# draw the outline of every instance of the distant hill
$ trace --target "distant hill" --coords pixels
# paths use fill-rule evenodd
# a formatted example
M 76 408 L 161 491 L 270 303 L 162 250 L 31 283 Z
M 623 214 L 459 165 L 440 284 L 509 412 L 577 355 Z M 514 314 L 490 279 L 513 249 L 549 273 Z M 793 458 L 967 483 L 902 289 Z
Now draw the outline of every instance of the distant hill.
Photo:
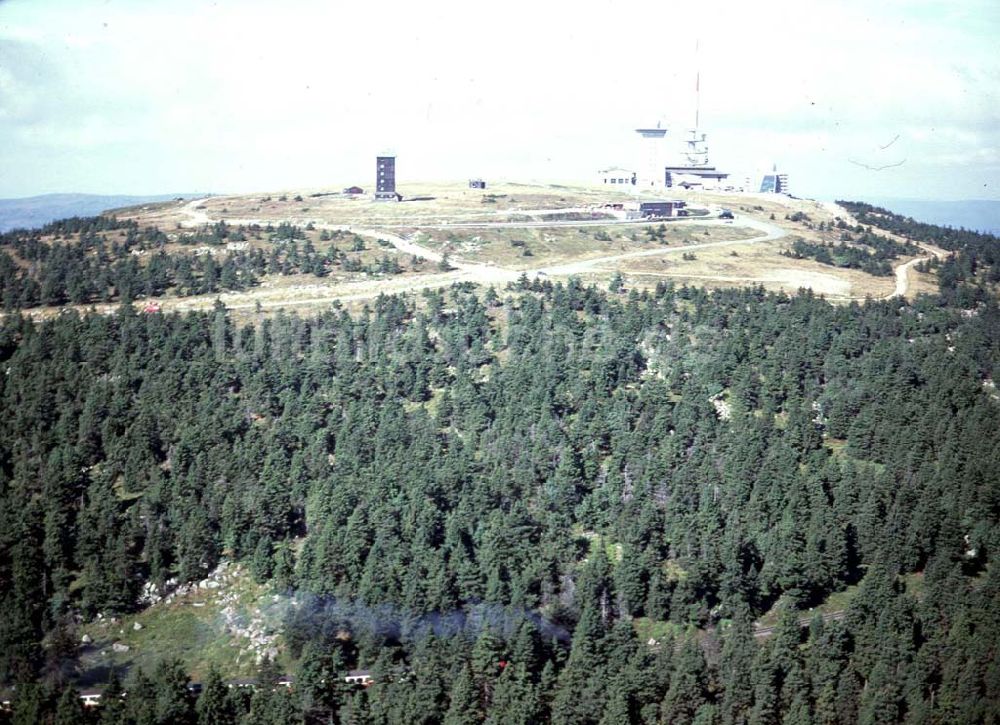
M 141 196 L 113 195 L 66 194 L 49 194 L 32 197 L 11 199 L 0 199 L 0 232 L 5 232 L 15 228 L 36 228 L 54 220 L 76 216 L 94 216 L 106 210 L 144 203 L 171 200 L 179 197 L 192 198 L 205 194 L 168 194 Z
M 1000 200 L 971 200 L 949 201 L 880 198 L 867 198 L 863 200 L 897 213 L 909 216 L 918 221 L 1000 235 Z

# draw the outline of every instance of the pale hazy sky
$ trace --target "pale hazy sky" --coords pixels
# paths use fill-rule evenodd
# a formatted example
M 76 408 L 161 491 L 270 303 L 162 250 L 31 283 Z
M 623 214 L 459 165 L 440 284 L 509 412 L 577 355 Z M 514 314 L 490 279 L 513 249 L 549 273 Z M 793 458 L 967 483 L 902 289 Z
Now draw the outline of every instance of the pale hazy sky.
M 1000 198 L 1000 3 L 995 0 L 880 0 L 740 2 L 523 1 L 319 2 L 56 0 L 0 0 L 0 198 L 52 192 L 130 193 L 258 191 L 355 183 L 371 187 L 375 152 L 387 147 L 397 151 L 401 191 L 409 179 L 446 179 L 569 180 L 590 178 L 600 166 L 636 166 L 633 128 L 663 119 L 678 136 L 692 121 L 695 66 L 701 69 L 701 119 L 717 166 L 741 176 L 771 162 L 789 173 L 796 194 L 818 197 Z

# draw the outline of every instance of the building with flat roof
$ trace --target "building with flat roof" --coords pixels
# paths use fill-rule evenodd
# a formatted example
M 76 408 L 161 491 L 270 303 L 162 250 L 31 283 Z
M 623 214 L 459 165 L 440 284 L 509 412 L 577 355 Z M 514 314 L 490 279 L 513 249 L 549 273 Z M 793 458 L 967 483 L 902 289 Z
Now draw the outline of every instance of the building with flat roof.
M 666 218 L 677 216 L 680 209 L 686 206 L 686 202 L 679 200 L 666 200 L 660 199 L 629 202 L 624 205 L 627 219 Z
M 641 140 L 643 163 L 643 168 L 636 181 L 636 185 L 645 188 L 660 188 L 663 183 L 660 171 L 662 167 L 667 130 L 658 122 L 656 127 L 646 127 L 634 129 Z
M 381 155 L 377 157 L 375 200 L 399 201 L 401 197 L 397 194 L 395 185 L 396 177 L 395 165 L 396 159 L 394 155 Z
M 680 187 L 684 188 L 699 187 L 713 188 L 718 186 L 729 177 L 728 173 L 719 171 L 713 166 L 667 166 L 664 170 L 665 177 L 664 182 L 666 187 Z
M 637 175 L 635 171 L 619 167 L 613 167 L 605 169 L 599 170 L 598 175 L 599 183 L 603 186 L 614 185 L 622 190 L 636 185 L 637 181 Z

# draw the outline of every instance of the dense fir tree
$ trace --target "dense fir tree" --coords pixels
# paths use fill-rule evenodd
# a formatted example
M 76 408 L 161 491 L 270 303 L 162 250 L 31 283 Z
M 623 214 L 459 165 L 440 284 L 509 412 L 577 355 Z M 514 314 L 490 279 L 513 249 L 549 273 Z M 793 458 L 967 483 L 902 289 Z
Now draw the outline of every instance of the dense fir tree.
M 295 689 L 274 686 L 282 672 L 269 662 L 253 695 L 234 695 L 211 673 L 195 706 L 183 664 L 169 661 L 129 677 L 127 698 L 108 697 L 98 716 L 105 722 L 687 722 L 691 723 L 988 722 L 1000 702 L 998 547 L 1000 425 L 990 382 L 1000 375 L 1000 310 L 983 286 L 996 270 L 995 252 L 979 237 L 937 231 L 859 206 L 866 218 L 910 235 L 938 235 L 956 254 L 941 268 L 942 295 L 835 307 L 808 292 L 792 297 L 756 289 L 709 291 L 669 285 L 611 295 L 580 283 L 525 279 L 490 296 L 463 284 L 412 298 L 382 296 L 354 317 L 343 310 L 236 320 L 220 306 L 205 314 L 65 314 L 39 322 L 10 313 L 0 327 L 0 664 L 0 680 L 16 687 L 14 718 L 69 718 L 77 622 L 135 612 L 142 587 L 201 581 L 224 559 L 236 562 L 274 595 L 296 597 L 282 630 Z M 1 298 L 10 309 L 47 299 L 115 299 L 253 284 L 266 270 L 319 274 L 333 259 L 293 229 L 207 229 L 178 244 L 217 245 L 239 233 L 280 237 L 280 252 L 187 259 L 160 251 L 161 236 L 120 222 L 77 220 L 49 230 L 72 243 L 49 245 L 27 232 L 5 238 L 9 255 L 38 262 L 29 270 L 0 255 Z M 376 682 L 362 691 L 342 681 L 345 669 L 371 668 Z M 775 631 L 755 629 L 755 621 L 782 611 Z M 878 254 L 877 231 L 861 243 Z M 807 614 L 820 604 L 827 620 Z

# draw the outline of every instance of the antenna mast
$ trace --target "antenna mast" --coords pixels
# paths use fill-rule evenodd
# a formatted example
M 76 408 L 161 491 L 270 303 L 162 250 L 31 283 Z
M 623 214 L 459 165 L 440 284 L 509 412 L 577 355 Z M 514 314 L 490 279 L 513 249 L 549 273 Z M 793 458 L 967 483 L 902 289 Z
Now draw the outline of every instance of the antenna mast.
M 700 41 L 696 39 L 695 57 L 696 63 L 696 90 L 695 119 L 694 127 L 696 131 L 699 127 L 700 109 L 700 63 L 698 57 L 699 47 Z
M 695 106 L 695 119 L 694 127 L 688 130 L 689 137 L 685 142 L 686 149 L 682 152 L 687 166 L 692 167 L 709 167 L 708 150 L 705 134 L 700 132 L 700 64 L 699 59 L 700 39 L 696 39 L 695 55 L 696 63 Z

